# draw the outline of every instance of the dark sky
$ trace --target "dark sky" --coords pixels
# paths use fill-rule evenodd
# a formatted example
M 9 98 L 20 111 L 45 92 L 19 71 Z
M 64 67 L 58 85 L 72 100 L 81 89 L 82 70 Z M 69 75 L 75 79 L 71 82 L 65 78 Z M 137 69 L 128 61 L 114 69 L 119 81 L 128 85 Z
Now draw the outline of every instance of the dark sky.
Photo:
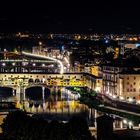
M 12 31 L 26 30 L 40 32 L 69 32 L 67 33 L 74 32 L 78 32 L 91 33 L 95 31 L 100 32 L 135 32 L 140 33 L 140 13 L 138 0 L 131 0 L 131 2 L 127 0 L 91 0 L 93 1 L 85 0 L 74 0 L 69 1 L 67 0 L 63 1 L 59 0 L 53 1 L 44 0 L 36 2 L 34 1 L 29 3 L 29 2 L 24 1 L 13 2 L 14 0 L 4 2 L 0 4 L 0 32 L 7 31 L 7 32 Z

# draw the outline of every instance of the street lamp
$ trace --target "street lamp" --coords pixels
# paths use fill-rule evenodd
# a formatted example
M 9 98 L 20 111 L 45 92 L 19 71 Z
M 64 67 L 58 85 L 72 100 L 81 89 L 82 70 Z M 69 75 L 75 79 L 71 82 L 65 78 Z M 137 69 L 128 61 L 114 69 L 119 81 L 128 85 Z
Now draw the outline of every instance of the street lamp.
M 4 63 L 2 63 L 2 66 L 6 66 L 6 64 Z
M 36 66 L 36 64 L 34 63 L 31 65 Z
M 12 63 L 13 66 L 15 66 L 15 63 Z
M 133 99 L 131 98 L 128 99 L 129 102 L 133 102 Z
M 39 43 L 40 47 L 42 44 L 42 42 L 40 40 Z

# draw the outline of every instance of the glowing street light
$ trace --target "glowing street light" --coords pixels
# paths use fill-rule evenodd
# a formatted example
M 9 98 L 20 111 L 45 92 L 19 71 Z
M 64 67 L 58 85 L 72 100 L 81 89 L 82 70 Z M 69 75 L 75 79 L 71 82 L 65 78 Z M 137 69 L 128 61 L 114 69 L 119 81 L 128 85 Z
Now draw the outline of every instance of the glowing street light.
M 137 104 L 140 104 L 140 100 L 139 101 L 138 99 Z
M 34 63 L 31 65 L 36 66 L 36 64 Z
M 15 63 L 12 63 L 13 66 L 15 66 Z
M 42 42 L 40 40 L 39 43 L 40 47 L 42 44 Z
M 133 125 L 132 121 L 129 121 L 128 123 L 129 127 L 133 126 Z
M 124 119 L 123 122 L 125 124 L 127 124 L 128 123 L 126 119 Z
M 117 98 L 116 95 L 113 95 L 113 98 L 116 99 Z
M 2 63 L 2 66 L 6 66 L 6 63 Z
M 133 102 L 133 99 L 131 98 L 128 99 L 129 102 Z
M 112 94 L 110 92 L 109 95 L 110 96 L 112 97 Z
M 124 100 L 124 97 L 120 96 L 120 100 Z

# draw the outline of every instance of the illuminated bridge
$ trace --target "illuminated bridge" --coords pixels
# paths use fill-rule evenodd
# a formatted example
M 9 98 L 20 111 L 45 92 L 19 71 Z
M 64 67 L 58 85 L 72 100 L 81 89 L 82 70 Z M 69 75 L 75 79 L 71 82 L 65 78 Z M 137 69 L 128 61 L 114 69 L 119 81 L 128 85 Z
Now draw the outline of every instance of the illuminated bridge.
M 16 94 L 20 99 L 22 93 L 23 96 L 25 92 L 25 89 L 30 86 L 50 87 L 51 86 L 65 87 L 69 86 L 80 87 L 87 87 L 94 90 L 101 92 L 101 86 L 102 82 L 101 81 L 101 77 L 96 77 L 96 76 L 85 73 L 64 73 L 64 68 L 63 64 L 60 60 L 50 57 L 42 55 L 33 54 L 24 52 L 21 53 L 21 54 L 16 57 L 10 57 L 10 59 L 6 57 L 6 59 L 1 59 L 0 62 L 0 87 L 11 87 Z

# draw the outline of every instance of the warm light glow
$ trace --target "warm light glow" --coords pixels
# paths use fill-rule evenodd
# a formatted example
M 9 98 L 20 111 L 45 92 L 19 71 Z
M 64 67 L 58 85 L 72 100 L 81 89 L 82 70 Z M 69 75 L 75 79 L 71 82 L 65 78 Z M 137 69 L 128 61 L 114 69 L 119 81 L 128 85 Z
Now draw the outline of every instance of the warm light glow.
M 133 126 L 133 125 L 132 121 L 129 121 L 128 125 L 129 123 L 129 126 Z
M 140 104 L 140 100 L 139 101 L 138 99 L 137 104 Z
M 113 95 L 114 100 L 116 97 L 117 99 L 116 95 Z
M 41 40 L 39 43 L 40 47 L 42 44 Z
M 124 124 L 127 124 L 127 120 L 125 118 L 123 121 Z
M 12 63 L 13 66 L 15 66 L 15 63 Z
M 124 100 L 124 97 L 120 96 L 120 100 Z
M 101 87 L 100 89 L 100 87 L 96 87 L 95 90 L 96 92 L 100 92 Z
M 131 98 L 128 99 L 129 102 L 133 102 L 133 99 Z

